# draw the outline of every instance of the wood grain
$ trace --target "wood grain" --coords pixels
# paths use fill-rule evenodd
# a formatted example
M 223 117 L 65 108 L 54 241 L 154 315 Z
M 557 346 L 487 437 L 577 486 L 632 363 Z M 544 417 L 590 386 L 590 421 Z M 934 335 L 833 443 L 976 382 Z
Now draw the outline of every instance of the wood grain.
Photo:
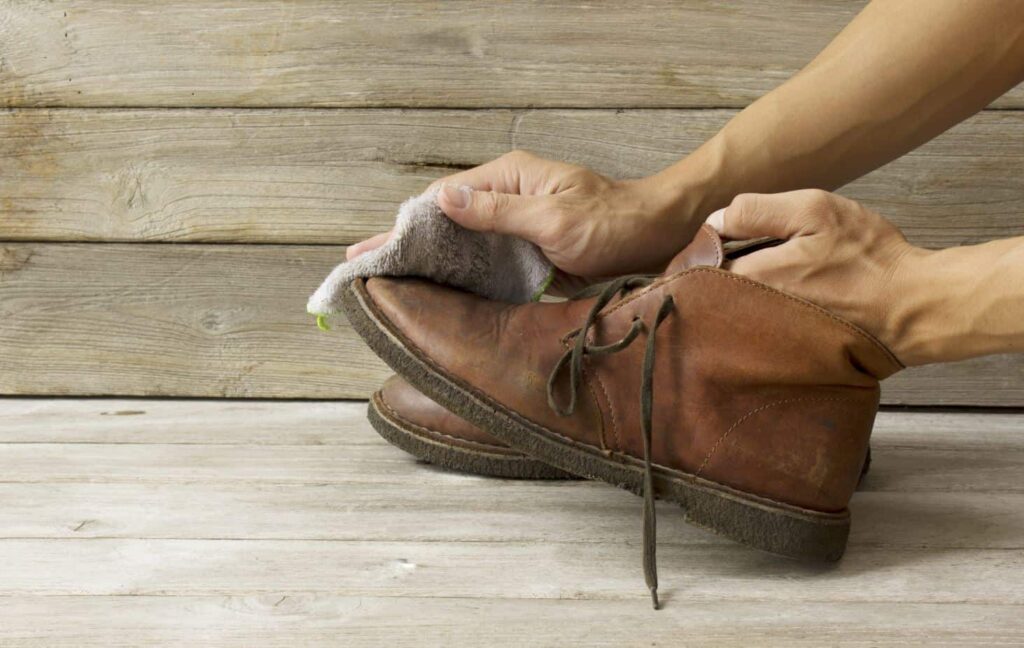
M 374 488 L 446 489 L 448 498 L 472 509 L 473 490 L 492 481 L 423 468 L 411 486 L 405 480 L 411 458 L 385 445 L 367 427 L 363 402 L 167 401 L 94 399 L 0 399 L 0 459 L 6 463 L 3 481 L 10 484 L 80 485 L 84 484 L 215 485 L 228 490 L 256 481 L 283 487 L 313 486 L 327 492 L 368 492 Z M 873 436 L 874 466 L 857 496 L 914 492 L 931 497 L 988 496 L 992 492 L 1024 494 L 1024 475 L 1018 469 L 1024 461 L 1024 416 L 1018 413 L 964 414 L 920 412 L 880 412 Z M 499 499 L 507 505 L 564 497 L 565 482 L 527 482 L 505 491 Z M 602 485 L 576 483 L 573 498 L 584 508 L 598 506 Z M 33 503 L 31 498 L 12 498 L 7 504 L 14 509 Z M 617 506 L 632 499 L 616 500 L 612 496 L 606 503 Z M 427 493 L 415 497 L 427 502 Z
M 158 395 L 339 398 L 364 396 L 390 373 L 339 318 L 333 335 L 320 332 L 304 309 L 308 295 L 344 253 L 343 247 L 11 244 L 0 247 L 0 392 L 9 394 Z
M 362 402 L 340 401 L 281 401 L 270 403 L 260 400 L 167 400 L 52 398 L 34 399 L 0 398 L 0 443 L 204 444 L 267 445 L 356 445 L 377 439 L 358 432 L 365 428 L 366 404 Z M 1011 439 L 1015 439 L 1016 417 L 997 414 L 984 422 L 991 438 L 995 430 L 1002 430 Z
M 364 403 L 196 401 L 0 399 L 0 538 L 92 538 L 313 540 L 407 542 L 609 543 L 635 533 L 637 497 L 595 482 L 504 482 L 454 473 L 416 463 L 413 458 L 387 445 L 366 425 Z M 1024 526 L 1024 414 L 881 413 L 873 433 L 874 465 L 853 500 L 852 547 L 1013 549 L 1020 547 Z M 659 526 L 663 545 L 729 545 L 728 541 L 685 524 L 674 505 L 660 504 Z
M 345 251 L 338 246 L 66 244 L 12 243 L 0 246 L 0 393 L 22 395 L 105 395 L 306 398 L 366 398 L 390 373 L 339 317 L 331 334 L 320 333 L 304 310 L 307 297 Z M 965 362 L 912 370 L 885 384 L 885 403 L 1024 406 L 1024 360 L 1019 356 L 996 356 Z
M 387 444 L 365 423 L 365 402 L 252 400 L 365 398 L 390 373 L 338 317 L 331 335 L 319 332 L 304 311 L 305 298 L 353 242 L 387 228 L 398 202 L 445 174 L 522 147 L 624 178 L 655 172 L 695 148 L 741 108 L 800 69 L 864 4 L 863 0 L 777 0 L 625 3 L 289 1 L 0 0 L 0 129 L 0 394 L 218 397 L 213 400 L 0 398 L 0 643 L 4 646 L 522 646 L 624 646 L 1015 645 L 1024 643 L 1024 470 L 1024 415 L 882 411 L 873 436 L 874 466 L 851 503 L 854 520 L 848 555 L 834 568 L 796 564 L 747 549 L 684 523 L 676 506 L 658 505 L 663 611 L 650 613 L 640 569 L 640 499 L 593 482 L 521 483 L 454 474 L 420 463 Z M 894 219 L 920 246 L 944 247 L 1022 234 L 1024 112 L 1024 85 L 949 133 L 843 190 Z M 1024 406 L 1024 357 L 1001 356 L 904 372 L 885 384 L 883 400 L 893 404 Z
M 770 648 L 837 646 L 892 646 L 923 645 L 938 647 L 1016 645 L 1024 641 L 1024 616 L 1018 605 L 848 602 L 792 602 L 787 605 L 719 596 L 708 600 L 694 599 L 666 606 L 656 614 L 632 601 L 594 601 L 582 599 L 449 599 L 271 593 L 230 596 L 5 596 L 0 611 L 0 624 L 8 646 L 82 647 L 195 645 L 249 648 L 254 645 L 276 647 L 339 645 L 353 648 L 495 647 L 521 648 L 525 641 L 539 648 L 587 647 L 630 648 L 679 645 L 720 648 L 755 645 Z
M 83 444 L 71 446 L 44 444 L 0 444 L 3 459 L 11 465 L 4 477 L 7 483 L 194 483 L 236 484 L 257 479 L 281 484 L 354 485 L 388 485 L 407 470 L 406 458 L 378 445 L 370 448 L 339 446 L 310 447 L 252 446 L 225 446 L 219 449 L 183 444 L 160 445 L 140 447 L 136 444 Z M 969 456 L 958 449 L 952 450 L 890 448 L 885 454 L 880 475 L 872 478 L 868 490 L 873 492 L 924 491 L 932 493 L 999 491 L 1024 494 L 1024 484 L 1017 473 L 1024 462 L 1024 452 L 1007 450 L 989 451 L 973 450 Z M 982 466 L 985 474 L 974 474 Z
M 612 177 L 637 177 L 658 171 L 698 147 L 735 113 L 727 110 L 341 110 L 14 110 L 0 115 L 0 240 L 58 241 L 323 243 L 348 244 L 388 228 L 400 201 L 423 190 L 430 181 L 461 168 L 479 165 L 514 148 L 528 148 L 544 156 L 586 165 Z M 994 111 L 980 114 L 918 150 L 850 185 L 842 191 L 891 217 L 915 243 L 928 247 L 943 247 L 1023 234 L 1024 112 Z
M 452 477 L 422 465 L 414 479 L 406 475 L 413 459 L 395 455 L 405 472 L 390 471 L 391 480 L 375 483 L 269 483 L 256 477 L 235 484 L 218 481 L 173 482 L 136 480 L 130 483 L 57 482 L 53 481 L 0 483 L 0 538 L 90 538 L 320 540 L 342 541 L 369 540 L 386 542 L 597 543 L 635 537 L 639 502 L 627 493 L 596 484 L 559 487 L 531 484 L 506 488 L 481 499 L 479 490 L 488 484 L 469 477 Z M 1024 544 L 1024 489 L 1014 492 L 992 492 L 992 485 L 982 485 L 977 492 L 871 491 L 857 493 L 851 505 L 856 520 L 850 536 L 850 547 L 1018 549 Z M 728 541 L 685 524 L 677 507 L 662 504 L 658 509 L 661 545 L 726 545 Z M 367 453 L 359 452 L 342 460 L 359 462 Z M 223 448 L 201 456 L 231 455 Z M 919 484 L 940 479 L 941 474 L 927 478 L 922 475 Z M 897 468 L 910 462 L 902 461 L 884 469 Z
M 454 474 L 420 464 L 386 443 L 361 419 L 364 403 L 337 403 L 0 398 L 0 643 L 6 646 L 196 644 L 222 646 L 323 644 L 420 646 L 523 645 L 635 646 L 677 642 L 683 629 L 693 645 L 988 645 L 1024 639 L 1020 587 L 1024 443 L 1019 414 L 882 412 L 873 437 L 876 465 L 852 504 L 854 521 L 849 552 L 835 567 L 813 566 L 758 553 L 683 523 L 676 506 L 659 506 L 659 562 L 664 610 L 650 613 L 639 569 L 639 497 L 593 482 L 519 482 Z M 936 470 L 935 457 L 942 455 L 946 468 Z
M 225 106 L 588 107 L 741 107 L 788 78 L 811 59 L 865 4 L 840 0 L 762 0 L 744 3 L 741 9 L 728 2 L 682 3 L 660 0 L 639 5 L 608 2 L 539 3 L 530 1 L 462 3 L 297 0 L 251 3 L 243 0 L 171 1 L 156 7 L 144 0 L 76 0 L 59 3 L 8 0 L 0 4 L 0 106 Z M 1024 105 L 1020 89 L 998 102 L 1003 107 Z
M 581 599 L 650 601 L 638 564 L 641 548 L 639 542 L 600 543 L 444 543 L 245 540 L 187 540 L 104 539 L 54 540 L 0 540 L 0 558 L 5 566 L 0 594 L 96 595 L 190 595 L 268 593 L 282 594 L 330 592 L 351 596 L 428 596 L 443 598 L 520 599 Z M 833 567 L 788 561 L 741 546 L 659 546 L 659 573 L 667 602 L 674 596 L 702 599 L 720 595 L 724 588 L 744 592 L 743 598 L 781 603 L 869 601 L 882 602 L 1024 604 L 1024 593 L 1009 573 L 1024 569 L 1024 552 L 1019 550 L 859 548 Z
M 327 446 L 298 432 L 282 431 L 279 445 L 217 442 L 223 416 L 230 415 L 260 443 L 263 423 L 279 416 L 277 403 L 181 402 L 180 428 L 205 431 L 214 443 L 166 443 L 180 438 L 181 431 L 157 427 L 132 444 L 7 442 L 0 445 L 3 538 L 0 554 L 32 556 L 31 560 L 8 561 L 0 592 L 95 595 L 133 594 L 232 595 L 272 590 L 281 594 L 318 592 L 367 596 L 451 596 L 481 598 L 559 598 L 567 595 L 556 583 L 565 578 L 581 584 L 572 596 L 608 600 L 640 598 L 627 584 L 636 567 L 628 558 L 639 498 L 593 482 L 520 483 L 466 476 L 423 467 L 379 438 L 364 421 Z M 1021 604 L 1011 581 L 987 572 L 1013 568 L 1018 557 L 1024 436 L 1008 437 L 1002 432 L 1022 415 L 995 415 L 990 427 L 984 414 L 909 416 L 889 412 L 881 417 L 874 436 L 877 465 L 854 502 L 855 532 L 849 556 L 836 568 L 824 570 L 764 556 L 683 524 L 672 506 L 662 506 L 663 563 L 687 566 L 674 576 L 687 597 L 710 598 L 723 587 L 750 600 L 801 601 L 999 602 Z M 317 409 L 308 419 L 320 428 L 362 410 L 362 404 L 351 403 Z M 95 412 L 98 401 L 78 401 L 80 419 L 97 418 L 115 434 L 126 419 Z M 74 402 L 35 401 L 37 410 L 71 413 Z M 953 435 L 936 447 L 928 421 L 940 420 Z M 486 574 L 508 572 L 478 585 L 457 578 L 456 573 Z M 961 478 L 935 468 L 934 457 L 945 452 Z M 927 584 L 938 571 L 950 582 L 937 592 Z M 560 564 L 555 580 L 533 571 Z M 138 427 L 145 428 L 145 413 L 129 415 Z M 148 412 L 154 404 L 142 399 L 134 411 Z M 101 402 L 109 411 L 121 411 L 119 402 Z M 257 573 L 242 567 L 252 562 L 262 566 Z M 20 409 L 25 401 L 1 401 Z M 599 575 L 586 567 L 603 564 Z
M 0 398 L 0 443 L 94 444 L 176 444 L 272 446 L 292 445 L 343 446 L 377 444 L 376 435 L 365 435 L 366 403 L 359 401 L 294 401 L 226 400 L 79 398 Z M 879 411 L 875 423 L 876 445 L 953 451 L 967 447 L 988 452 L 1024 450 L 1024 418 L 1012 411 L 976 413 L 893 410 Z

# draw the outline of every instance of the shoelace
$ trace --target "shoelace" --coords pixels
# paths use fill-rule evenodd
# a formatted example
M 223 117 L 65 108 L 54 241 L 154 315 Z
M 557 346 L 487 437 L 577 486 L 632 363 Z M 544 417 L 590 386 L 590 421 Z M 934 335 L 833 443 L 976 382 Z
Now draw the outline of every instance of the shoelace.
M 674 307 L 674 299 L 669 295 L 665 296 L 650 328 L 639 318 L 635 317 L 630 328 L 620 340 L 604 345 L 591 345 L 587 343 L 587 337 L 601 310 L 619 293 L 650 285 L 658 276 L 634 275 L 615 279 L 603 287 L 577 335 L 574 345 L 563 354 L 552 370 L 547 383 L 548 406 L 560 416 L 569 416 L 574 413 L 577 402 L 577 394 L 582 374 L 582 364 L 585 356 L 598 356 L 616 353 L 628 347 L 644 329 L 649 328 L 641 371 L 641 430 L 644 454 L 643 513 L 643 566 L 645 581 L 651 593 L 654 608 L 659 609 L 656 557 L 656 526 L 655 497 L 651 459 L 653 392 L 652 383 L 655 355 L 655 332 Z M 569 402 L 564 408 L 556 401 L 555 388 L 559 375 L 568 363 L 569 369 Z

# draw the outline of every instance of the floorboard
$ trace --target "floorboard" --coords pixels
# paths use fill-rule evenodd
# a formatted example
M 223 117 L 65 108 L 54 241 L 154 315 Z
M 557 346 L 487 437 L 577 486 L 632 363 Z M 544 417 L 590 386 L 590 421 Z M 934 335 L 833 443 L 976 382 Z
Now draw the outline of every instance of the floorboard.
M 363 402 L 310 402 L 0 398 L 0 644 L 7 646 L 213 645 L 504 646 L 798 645 L 1010 645 L 1024 642 L 1024 471 L 1024 413 L 882 412 L 875 429 L 873 470 L 851 504 L 855 522 L 846 558 L 833 567 L 809 566 L 752 551 L 683 523 L 670 504 L 659 507 L 660 563 L 665 610 L 650 611 L 640 571 L 640 500 L 625 492 L 589 482 L 526 483 L 451 474 L 416 461 L 380 440 L 363 419 Z

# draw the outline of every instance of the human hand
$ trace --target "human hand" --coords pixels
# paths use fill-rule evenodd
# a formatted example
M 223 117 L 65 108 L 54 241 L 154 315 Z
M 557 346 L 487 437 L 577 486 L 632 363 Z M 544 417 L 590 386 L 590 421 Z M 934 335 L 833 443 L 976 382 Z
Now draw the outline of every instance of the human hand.
M 607 178 L 583 167 L 544 159 L 523 151 L 514 151 L 488 163 L 438 180 L 430 188 L 440 187 L 438 204 L 450 218 L 469 229 L 513 235 L 534 242 L 563 274 L 557 282 L 565 292 L 599 278 L 639 272 L 661 271 L 676 253 L 689 242 L 699 225 L 697 219 L 684 214 L 666 183 L 654 178 L 618 181 Z M 381 245 L 391 236 L 388 232 L 351 246 L 347 253 L 349 260 Z
M 820 190 L 803 190 L 777 194 L 743 194 L 736 197 L 729 206 L 713 213 L 707 222 L 727 239 L 743 240 L 768 236 L 783 239 L 784 243 L 743 256 L 731 262 L 728 269 L 817 304 L 863 328 L 884 343 L 906 364 L 921 364 L 936 360 L 923 350 L 919 336 L 928 334 L 930 326 L 919 314 L 921 291 L 920 262 L 929 252 L 911 245 L 891 222 L 855 202 Z

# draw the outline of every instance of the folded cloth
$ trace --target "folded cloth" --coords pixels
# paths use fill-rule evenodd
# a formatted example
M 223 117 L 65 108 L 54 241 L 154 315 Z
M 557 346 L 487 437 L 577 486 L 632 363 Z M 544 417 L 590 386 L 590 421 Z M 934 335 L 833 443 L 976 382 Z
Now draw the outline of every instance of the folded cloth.
M 437 204 L 436 189 L 406 200 L 399 208 L 392 237 L 383 245 L 335 268 L 310 298 L 307 305 L 308 312 L 317 316 L 317 324 L 326 329 L 326 316 L 341 312 L 340 293 L 353 279 L 380 276 L 411 276 L 424 278 L 471 292 L 490 299 L 518 303 L 539 299 L 554 277 L 554 268 L 536 245 L 512 236 L 468 230 L 448 218 Z

